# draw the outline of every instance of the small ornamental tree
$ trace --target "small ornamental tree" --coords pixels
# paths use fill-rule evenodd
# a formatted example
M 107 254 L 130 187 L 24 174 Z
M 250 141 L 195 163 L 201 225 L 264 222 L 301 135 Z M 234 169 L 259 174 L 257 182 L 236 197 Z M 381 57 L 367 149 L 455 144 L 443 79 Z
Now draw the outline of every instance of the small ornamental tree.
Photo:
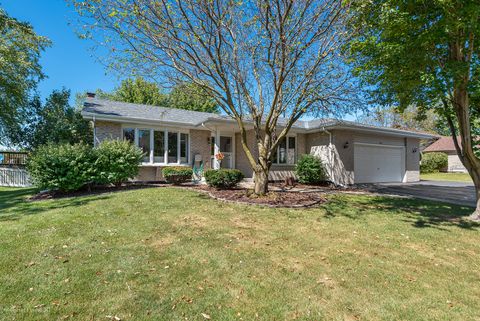
M 71 0 L 81 17 L 86 37 L 105 44 L 110 50 L 111 65 L 116 70 L 127 70 L 173 84 L 188 83 L 195 85 L 206 95 L 212 98 L 222 111 L 235 119 L 240 130 L 241 146 L 254 173 L 256 194 L 265 194 L 268 190 L 268 176 L 277 147 L 297 120 L 307 114 L 341 114 L 359 100 L 352 96 L 356 92 L 343 62 L 340 50 L 348 37 L 343 24 L 348 15 L 342 0 L 302 1 L 293 0 L 277 1 L 252 0 L 240 1 L 233 0 L 221 1 L 176 0 L 155 1 L 150 0 Z M 247 131 L 253 126 L 255 140 L 253 144 L 247 144 Z

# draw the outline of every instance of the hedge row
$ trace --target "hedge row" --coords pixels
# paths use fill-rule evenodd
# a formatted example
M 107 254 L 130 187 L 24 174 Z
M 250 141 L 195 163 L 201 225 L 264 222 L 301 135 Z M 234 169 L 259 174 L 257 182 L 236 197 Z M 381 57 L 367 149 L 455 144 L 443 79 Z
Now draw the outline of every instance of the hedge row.
M 424 153 L 422 156 L 420 168 L 421 173 L 430 173 L 442 171 L 448 168 L 448 155 L 444 153 L 438 152 L 433 152 L 431 153 Z
M 212 169 L 205 171 L 204 175 L 206 181 L 209 186 L 214 187 L 220 189 L 226 189 L 235 187 L 244 177 L 244 174 L 240 171 L 236 169 L 221 169 L 217 170 Z
M 110 140 L 102 142 L 98 147 L 93 148 L 83 144 L 70 145 L 66 144 L 62 145 L 47 145 L 39 147 L 29 158 L 27 164 L 28 171 L 35 186 L 41 189 L 56 190 L 65 192 L 77 190 L 87 185 L 102 185 L 111 184 L 118 185 L 132 178 L 138 174 L 139 167 L 138 166 L 143 156 L 142 151 L 138 148 L 125 141 Z

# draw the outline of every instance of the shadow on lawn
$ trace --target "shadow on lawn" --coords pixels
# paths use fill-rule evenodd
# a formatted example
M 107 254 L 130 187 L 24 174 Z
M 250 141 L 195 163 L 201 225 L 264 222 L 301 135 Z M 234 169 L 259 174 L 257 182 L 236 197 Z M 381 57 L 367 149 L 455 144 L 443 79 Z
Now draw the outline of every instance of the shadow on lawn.
M 110 198 L 106 195 L 100 196 L 95 195 L 91 197 L 75 197 L 32 202 L 28 200 L 28 197 L 35 194 L 36 190 L 32 188 L 14 188 L 10 189 L 4 189 L 0 190 L 0 221 L 11 221 L 18 220 L 25 216 L 29 215 L 38 214 L 50 210 L 61 208 L 81 206 L 95 200 L 105 199 Z
M 369 197 L 353 202 L 346 198 L 333 198 L 322 207 L 326 210 L 326 217 L 344 216 L 353 219 L 358 219 L 363 217 L 366 213 L 379 212 L 386 214 L 400 215 L 402 220 L 409 223 L 418 228 L 433 228 L 442 229 L 447 226 L 454 226 L 467 229 L 475 229 L 480 228 L 480 224 L 466 219 L 472 212 L 472 208 L 463 206 L 453 205 L 446 203 L 421 200 L 400 198 L 380 197 Z

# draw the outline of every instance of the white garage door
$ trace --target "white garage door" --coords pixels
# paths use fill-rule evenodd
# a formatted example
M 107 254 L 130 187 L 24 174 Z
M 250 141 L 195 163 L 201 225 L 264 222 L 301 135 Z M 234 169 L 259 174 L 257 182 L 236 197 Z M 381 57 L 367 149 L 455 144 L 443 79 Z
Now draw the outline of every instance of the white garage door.
M 354 171 L 355 183 L 366 183 L 389 182 L 402 182 L 405 171 L 405 150 L 403 146 L 391 146 L 367 144 L 356 143 L 354 149 Z

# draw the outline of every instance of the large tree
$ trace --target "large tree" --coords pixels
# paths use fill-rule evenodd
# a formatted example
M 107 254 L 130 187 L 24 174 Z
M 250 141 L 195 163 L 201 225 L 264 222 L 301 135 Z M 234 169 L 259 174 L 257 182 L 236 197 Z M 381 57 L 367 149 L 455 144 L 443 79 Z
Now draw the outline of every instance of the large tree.
M 19 120 L 21 109 L 27 105 L 30 94 L 40 80 L 44 77 L 39 62 L 40 54 L 46 47 L 50 45 L 50 41 L 46 38 L 36 34 L 31 25 L 8 16 L 4 10 L 0 8 L 0 120 L 0 143 L 11 144 L 8 140 L 9 132 L 16 129 L 16 124 Z
M 471 176 L 475 185 L 478 201 L 476 210 L 471 219 L 480 219 L 480 160 L 474 153 L 478 117 L 480 85 L 480 2 L 476 0 L 355 0 L 350 2 L 353 20 L 352 29 L 356 36 L 350 45 L 352 62 L 356 71 L 370 87 L 372 96 L 380 103 L 386 105 L 394 105 L 401 109 L 414 104 L 420 109 L 433 109 L 444 117 L 449 126 L 459 157 Z
M 39 146 L 50 143 L 67 143 L 71 144 L 80 143 L 93 144 L 93 131 L 88 121 L 84 120 L 80 113 L 80 110 L 69 105 L 70 91 L 63 89 L 53 91 L 43 104 L 38 95 L 34 95 L 30 100 L 27 106 L 23 110 L 22 121 L 17 124 L 16 128 L 9 133 L 10 142 L 19 147 L 29 150 L 33 150 Z
M 81 1 L 72 0 L 87 26 L 86 36 L 107 44 L 114 59 L 114 69 L 127 68 L 138 73 L 175 83 L 190 82 L 198 86 L 214 99 L 223 112 L 235 119 L 241 132 L 241 144 L 254 173 L 256 194 L 265 194 L 268 189 L 268 175 L 274 154 L 280 141 L 286 136 L 294 122 L 304 115 L 342 111 L 351 106 L 348 102 L 351 87 L 338 50 L 345 39 L 344 25 L 345 11 L 341 0 L 284 0 L 280 1 L 248 0 L 243 1 L 229 0 L 222 1 L 194 0 L 129 0 Z M 247 126 L 253 126 L 256 147 L 247 144 Z M 278 123 L 283 116 L 285 121 Z

